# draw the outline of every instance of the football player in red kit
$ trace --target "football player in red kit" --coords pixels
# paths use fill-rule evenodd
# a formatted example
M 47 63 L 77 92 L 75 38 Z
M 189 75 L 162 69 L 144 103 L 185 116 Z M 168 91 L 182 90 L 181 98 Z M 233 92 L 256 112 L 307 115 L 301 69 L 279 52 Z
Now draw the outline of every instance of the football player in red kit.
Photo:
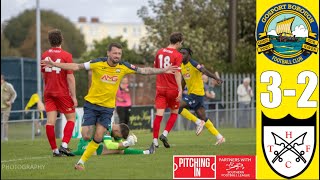
M 167 123 L 165 129 L 159 139 L 161 140 L 166 148 L 170 148 L 167 137 L 168 134 L 172 128 L 178 116 L 179 107 L 182 94 L 181 78 L 181 74 L 178 70 L 175 74 L 158 74 L 156 80 L 156 95 L 155 100 L 156 112 L 156 116 L 153 123 L 153 142 L 156 147 L 158 147 L 158 141 L 160 126 L 164 113 L 166 108 L 170 108 L 171 113 Z M 169 66 L 181 66 L 183 55 L 177 50 L 182 47 L 183 39 L 183 35 L 179 32 L 175 32 L 170 35 L 170 44 L 166 48 L 162 48 L 157 52 L 154 63 L 154 68 L 165 68 Z
M 75 108 L 77 105 L 76 93 L 75 88 L 75 79 L 72 71 L 64 70 L 60 68 L 56 67 L 41 67 L 42 74 L 44 81 L 45 86 L 44 89 L 44 99 L 47 116 L 46 132 L 49 143 L 53 152 L 53 156 L 56 157 L 62 156 L 63 154 L 69 156 L 75 156 L 68 147 L 68 144 L 71 138 L 74 127 L 75 115 Z M 52 47 L 43 53 L 41 59 L 51 58 L 52 61 L 60 63 L 72 63 L 72 55 L 66 51 L 61 48 L 61 46 L 63 39 L 61 31 L 57 29 L 55 29 L 48 32 L 48 38 L 51 46 Z M 58 112 L 63 113 L 67 120 L 66 126 L 64 128 L 64 134 L 61 145 L 58 150 L 56 143 L 55 126 Z

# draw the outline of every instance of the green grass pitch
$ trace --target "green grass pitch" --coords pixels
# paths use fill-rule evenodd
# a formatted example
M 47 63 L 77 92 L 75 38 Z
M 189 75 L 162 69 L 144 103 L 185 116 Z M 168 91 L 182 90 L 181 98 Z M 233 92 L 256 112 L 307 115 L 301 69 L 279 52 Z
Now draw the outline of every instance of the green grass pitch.
M 1 143 L 1 179 L 35 179 L 39 178 L 44 179 L 172 179 L 172 167 L 173 155 L 255 155 L 255 129 L 218 129 L 223 134 L 227 142 L 219 146 L 213 146 L 216 140 L 205 128 L 199 136 L 195 136 L 195 131 L 173 131 L 169 134 L 168 138 L 171 148 L 167 149 L 163 147 L 161 141 L 159 141 L 160 145 L 155 154 L 149 155 L 114 155 L 92 156 L 86 164 L 86 170 L 82 172 L 74 171 L 74 165 L 80 157 L 71 157 L 53 158 L 51 152 L 49 144 L 43 130 L 43 135 L 32 141 L 29 135 L 24 139 L 15 140 L 11 140 Z M 138 138 L 138 142 L 133 148 L 148 149 L 152 141 L 152 133 L 146 130 L 133 131 Z M 72 139 L 69 147 L 75 148 L 78 140 Z M 58 138 L 57 145 L 59 146 L 62 140 Z

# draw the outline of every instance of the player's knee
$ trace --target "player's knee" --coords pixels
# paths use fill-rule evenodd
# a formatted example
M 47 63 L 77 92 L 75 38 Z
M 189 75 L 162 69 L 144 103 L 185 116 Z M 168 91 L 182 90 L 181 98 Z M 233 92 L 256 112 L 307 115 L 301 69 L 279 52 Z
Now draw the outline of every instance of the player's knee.
M 92 137 L 87 134 L 83 134 L 82 137 L 84 140 L 90 140 L 91 138 Z
M 90 131 L 85 128 L 83 128 L 81 134 L 83 139 L 86 140 L 90 140 L 92 138 L 92 134 L 90 134 Z
M 204 115 L 203 114 L 205 115 L 206 113 L 206 111 L 204 107 L 202 106 L 198 107 L 196 107 L 195 110 L 196 113 Z
M 102 138 L 96 137 L 98 138 L 94 137 L 93 140 L 95 143 L 100 144 L 102 142 Z
M 47 121 L 46 125 L 55 125 L 56 121 L 54 118 L 48 118 Z
M 206 120 L 207 118 L 205 113 L 200 112 L 196 112 L 197 117 L 203 120 Z
M 102 142 L 103 138 L 103 134 L 101 135 L 96 133 L 96 135 L 95 133 L 93 140 L 94 138 L 95 142 L 99 143 Z

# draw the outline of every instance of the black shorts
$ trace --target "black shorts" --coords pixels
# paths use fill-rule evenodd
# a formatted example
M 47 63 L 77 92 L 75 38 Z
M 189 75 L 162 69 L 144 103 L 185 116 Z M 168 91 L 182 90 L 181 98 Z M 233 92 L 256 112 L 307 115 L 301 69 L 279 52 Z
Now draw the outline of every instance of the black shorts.
M 183 101 L 185 101 L 187 103 L 190 108 L 191 109 L 196 110 L 200 108 L 200 107 L 204 107 L 204 96 L 200 96 L 193 94 L 188 94 L 190 95 L 186 95 L 183 99 Z
M 113 115 L 114 109 L 115 108 L 108 108 L 93 104 L 90 104 L 92 103 L 86 101 L 84 104 L 84 112 L 82 126 L 85 126 L 96 125 L 96 123 L 103 125 L 107 130 L 109 126 L 110 128 L 111 123 L 111 119 Z

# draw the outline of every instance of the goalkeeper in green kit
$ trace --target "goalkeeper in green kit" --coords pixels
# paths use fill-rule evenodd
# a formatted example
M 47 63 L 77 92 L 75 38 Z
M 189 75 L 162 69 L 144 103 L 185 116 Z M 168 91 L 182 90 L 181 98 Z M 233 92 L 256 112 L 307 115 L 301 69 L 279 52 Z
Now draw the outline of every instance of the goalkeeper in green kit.
M 120 137 L 116 137 L 116 133 L 113 133 L 112 129 L 116 128 L 119 126 L 126 126 L 128 125 L 122 123 L 120 124 L 114 124 L 110 125 L 110 130 L 111 133 L 104 135 L 103 142 L 99 144 L 99 146 L 95 154 L 97 155 L 118 154 L 154 154 L 155 152 L 155 146 L 152 144 L 149 149 L 145 150 L 129 148 L 127 148 L 134 145 L 137 141 L 137 137 L 133 134 L 129 135 L 125 140 L 125 137 L 121 138 Z M 79 148 L 77 150 L 73 152 L 73 154 L 78 155 L 82 155 L 86 149 L 87 146 L 91 140 L 85 140 L 85 138 L 80 138 L 77 148 Z

